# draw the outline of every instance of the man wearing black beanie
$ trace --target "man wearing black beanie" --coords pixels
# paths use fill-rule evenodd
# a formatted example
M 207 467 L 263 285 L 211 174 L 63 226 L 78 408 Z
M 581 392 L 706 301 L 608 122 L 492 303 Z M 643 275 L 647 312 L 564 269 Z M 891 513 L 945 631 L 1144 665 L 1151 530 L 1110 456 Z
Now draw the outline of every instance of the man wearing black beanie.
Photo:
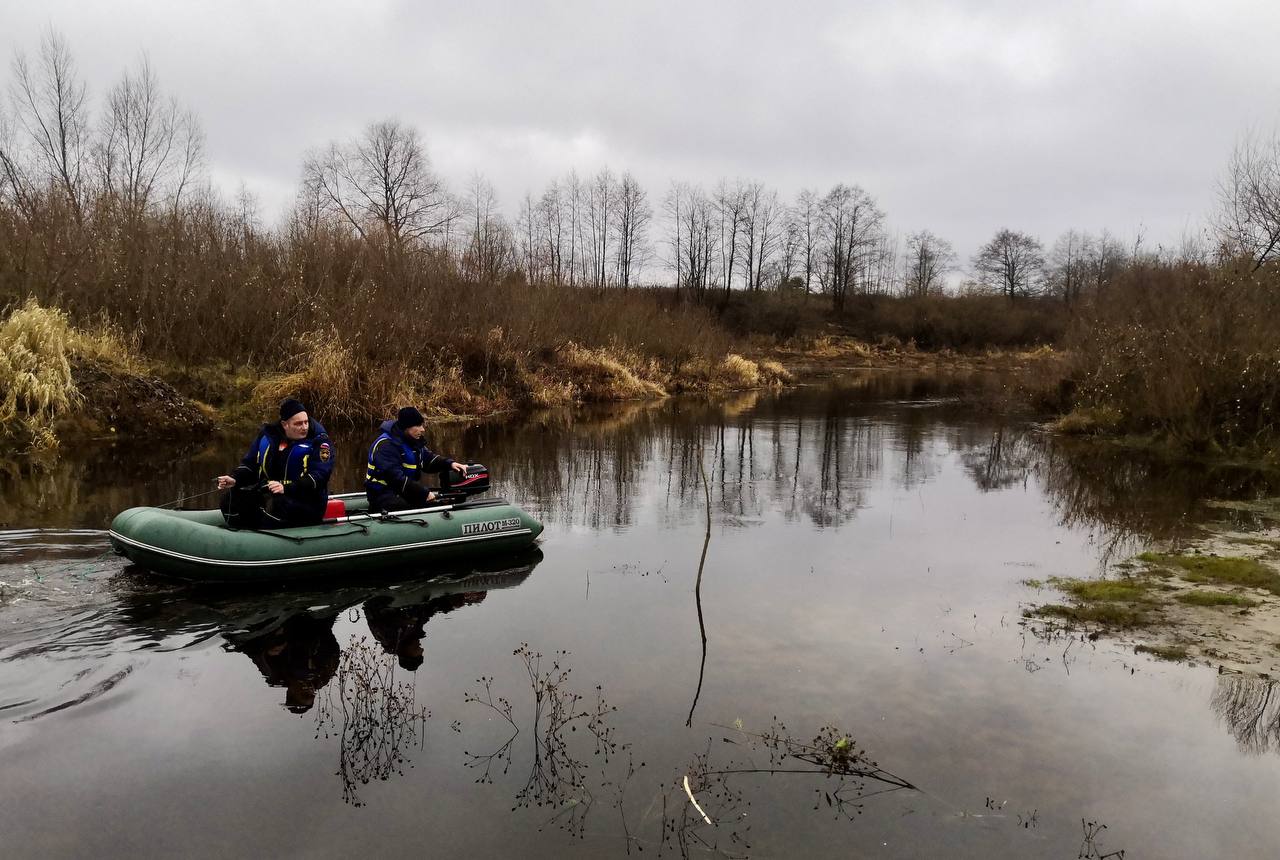
M 382 422 L 380 434 L 370 448 L 365 483 L 370 512 L 403 510 L 422 507 L 435 496 L 421 481 L 422 474 L 443 472 L 452 468 L 466 475 L 466 466 L 442 455 L 436 454 L 426 448 L 423 438 L 425 433 L 424 418 L 419 410 L 410 405 L 399 409 L 396 418 Z
M 289 397 L 280 404 L 278 423 L 264 424 L 240 464 L 232 473 L 218 477 L 218 488 L 232 490 L 223 498 L 222 509 L 228 525 L 234 528 L 260 529 L 318 524 L 322 521 L 328 498 L 327 485 L 333 465 L 334 449 L 325 429 L 319 422 L 311 419 L 300 401 Z

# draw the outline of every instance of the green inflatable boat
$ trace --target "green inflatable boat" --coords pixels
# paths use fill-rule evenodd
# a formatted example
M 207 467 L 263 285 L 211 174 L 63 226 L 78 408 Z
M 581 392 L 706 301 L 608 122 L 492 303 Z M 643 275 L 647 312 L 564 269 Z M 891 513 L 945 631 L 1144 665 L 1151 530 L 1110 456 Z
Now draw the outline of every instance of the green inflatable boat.
M 137 507 L 121 512 L 113 521 L 108 535 L 114 550 L 136 564 L 154 572 L 190 580 L 217 582 L 247 582 L 313 579 L 391 570 L 422 571 L 440 563 L 467 557 L 514 552 L 531 546 L 544 526 L 516 505 L 499 498 L 475 499 L 463 493 L 445 495 L 430 507 L 391 513 L 369 513 L 364 492 L 331 496 L 329 518 L 317 526 L 268 530 L 235 530 L 227 527 L 219 510 L 195 511 Z

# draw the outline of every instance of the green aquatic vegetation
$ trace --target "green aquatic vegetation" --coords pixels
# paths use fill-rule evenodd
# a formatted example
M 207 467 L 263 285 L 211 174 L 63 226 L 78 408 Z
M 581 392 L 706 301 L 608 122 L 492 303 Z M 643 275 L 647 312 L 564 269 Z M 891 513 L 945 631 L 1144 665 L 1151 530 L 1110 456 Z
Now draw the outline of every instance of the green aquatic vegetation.
M 1151 618 L 1145 611 L 1114 603 L 1101 603 L 1076 606 L 1070 606 L 1059 604 L 1050 604 L 1027 610 L 1024 614 L 1030 617 L 1059 618 L 1073 624 L 1084 624 L 1091 623 L 1113 628 L 1128 628 L 1144 626 L 1151 623 Z
M 1134 647 L 1135 653 L 1146 653 L 1163 660 L 1178 662 L 1187 660 L 1189 656 L 1186 647 L 1181 645 L 1163 646 L 1151 646 L 1140 644 Z
M 1179 569 L 1185 579 L 1194 582 L 1215 582 L 1265 589 L 1280 596 L 1280 574 L 1270 567 L 1254 559 L 1235 557 L 1205 556 L 1194 556 L 1171 554 L 1144 553 L 1139 559 L 1152 564 Z
M 1150 602 L 1151 598 L 1148 593 L 1150 585 L 1142 581 L 1133 579 L 1105 580 L 1085 580 L 1055 577 L 1049 580 L 1050 584 L 1085 603 L 1109 602 L 1131 603 L 1140 602 Z
M 1258 605 L 1257 601 L 1238 595 L 1196 589 L 1177 595 L 1174 599 L 1186 604 L 1200 606 L 1223 606 L 1254 607 Z
M 1029 588 L 1040 589 L 1045 586 L 1045 582 L 1041 580 L 1032 578 L 1020 580 L 1020 584 Z

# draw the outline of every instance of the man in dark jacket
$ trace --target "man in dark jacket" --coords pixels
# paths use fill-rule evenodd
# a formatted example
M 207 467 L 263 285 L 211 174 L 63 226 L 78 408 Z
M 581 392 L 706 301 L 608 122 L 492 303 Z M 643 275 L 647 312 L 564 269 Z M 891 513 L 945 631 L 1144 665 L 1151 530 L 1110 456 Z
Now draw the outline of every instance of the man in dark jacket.
M 423 440 L 425 432 L 424 419 L 419 410 L 411 406 L 400 409 L 396 419 L 386 421 L 380 426 L 381 433 L 370 448 L 366 473 L 365 486 L 371 512 L 403 510 L 422 507 L 435 496 L 421 480 L 422 474 L 444 472 L 452 468 L 466 475 L 466 466 L 451 459 L 428 450 Z
M 254 529 L 311 525 L 322 522 L 328 498 L 327 484 L 333 466 L 334 448 L 321 423 L 310 419 L 302 403 L 292 398 L 281 403 L 279 423 L 264 424 L 242 461 L 232 474 L 218 477 L 218 488 L 231 490 L 223 499 L 222 510 L 228 525 L 234 528 Z

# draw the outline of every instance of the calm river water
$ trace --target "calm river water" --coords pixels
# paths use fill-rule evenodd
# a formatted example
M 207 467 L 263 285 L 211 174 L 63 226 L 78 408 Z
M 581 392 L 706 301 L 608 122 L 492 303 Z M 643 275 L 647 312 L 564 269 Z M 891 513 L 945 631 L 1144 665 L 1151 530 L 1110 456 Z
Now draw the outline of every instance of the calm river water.
M 1039 594 L 1022 580 L 1095 575 L 1152 540 L 1175 539 L 1206 514 L 1202 500 L 1278 492 L 1261 473 L 1163 467 L 1054 440 L 961 402 L 974 380 L 866 374 L 784 392 L 637 404 L 429 430 L 441 450 L 489 464 L 497 492 L 524 506 L 548 527 L 537 552 L 413 578 L 255 592 L 195 589 L 132 570 L 109 552 L 104 530 L 115 511 L 201 492 L 240 455 L 240 439 L 190 449 L 82 443 L 54 466 L 5 466 L 0 491 L 0 856 L 448 856 L 1019 857 L 1272 857 L 1280 850 L 1280 693 L 1266 680 L 1159 662 L 1103 638 L 1095 641 L 1025 628 L 1020 611 Z M 339 489 L 356 489 L 367 439 L 340 437 Z

